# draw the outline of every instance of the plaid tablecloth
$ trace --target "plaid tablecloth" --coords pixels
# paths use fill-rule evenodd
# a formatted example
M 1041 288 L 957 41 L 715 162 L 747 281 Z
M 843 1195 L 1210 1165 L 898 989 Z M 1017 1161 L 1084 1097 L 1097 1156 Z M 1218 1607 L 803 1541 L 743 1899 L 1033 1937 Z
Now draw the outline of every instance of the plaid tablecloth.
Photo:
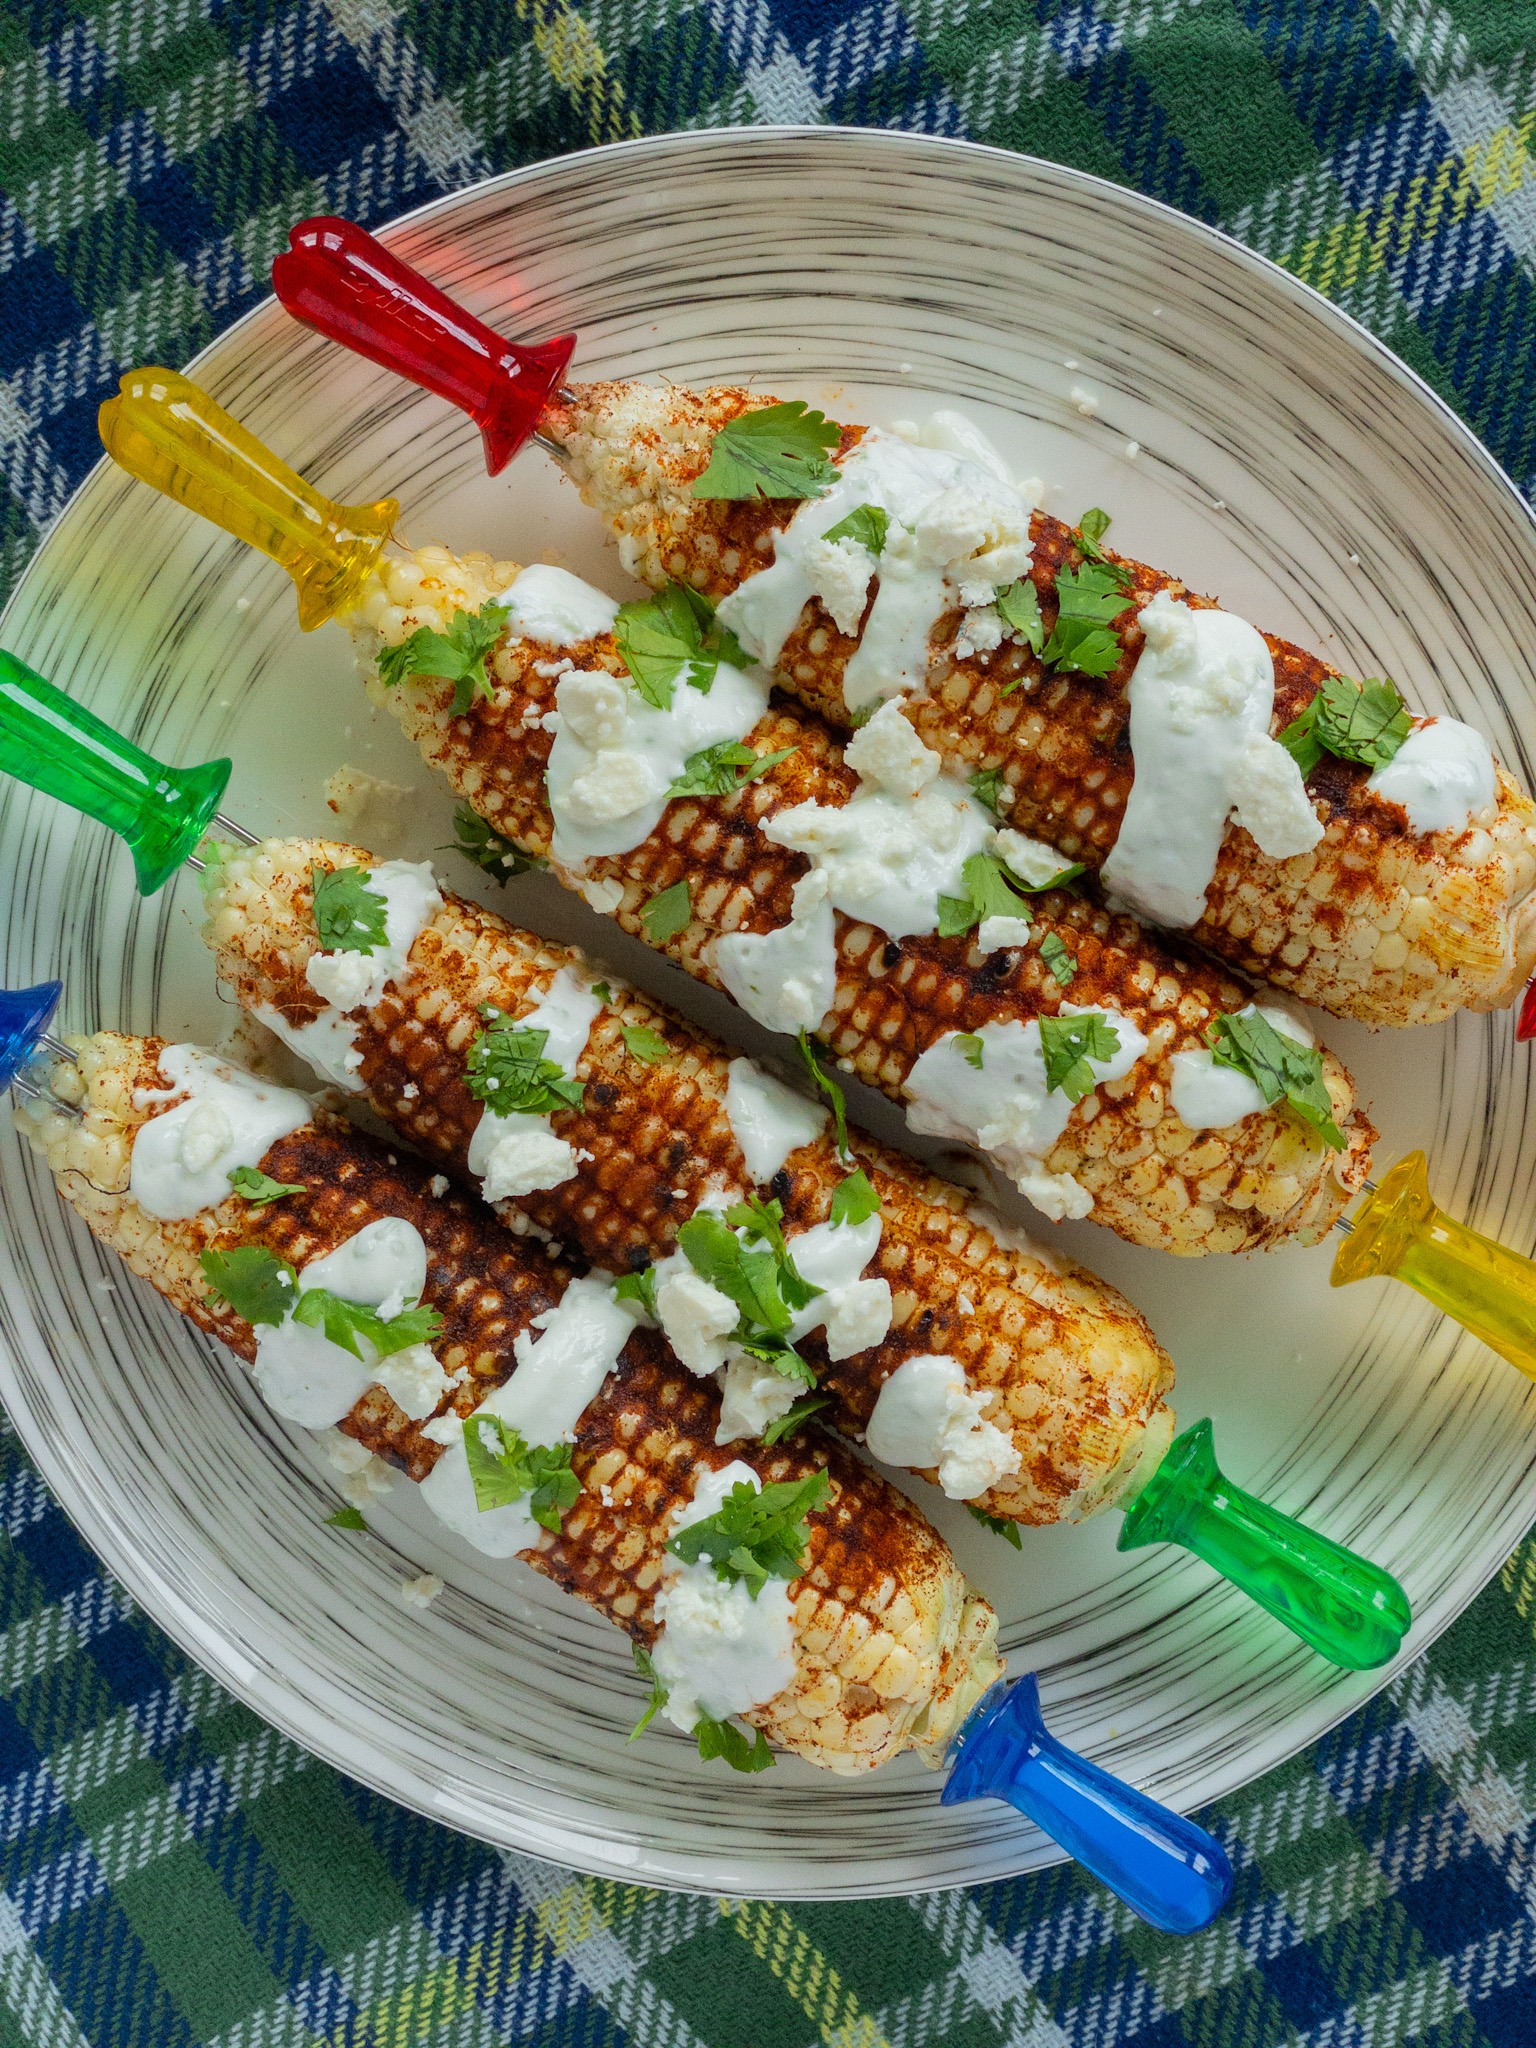
M 181 1656 L 105 1576 L 8 1434 L 0 1444 L 0 2048 L 608 2048 L 1121 2048 L 1533 2048 L 1536 2027 L 1536 1543 L 1528 1540 L 1462 1623 L 1386 1695 L 1300 1759 L 1206 1814 L 1240 1873 L 1234 1910 L 1210 1933 L 1182 1943 L 1154 1936 L 1073 1869 L 968 1893 L 835 1908 L 728 1903 L 627 1890 L 491 1851 L 401 1811 L 312 1760 L 256 1720 Z M 183 360 L 267 289 L 267 265 L 294 217 L 326 209 L 374 222 L 487 172 L 590 143 L 676 127 L 791 120 L 911 127 L 1034 151 L 1136 186 L 1234 232 L 1318 286 L 1377 331 L 1454 404 L 1520 481 L 1536 470 L 1535 0 L 857 0 L 0 0 L 0 573 L 8 587 L 96 454 L 95 408 L 127 366 Z

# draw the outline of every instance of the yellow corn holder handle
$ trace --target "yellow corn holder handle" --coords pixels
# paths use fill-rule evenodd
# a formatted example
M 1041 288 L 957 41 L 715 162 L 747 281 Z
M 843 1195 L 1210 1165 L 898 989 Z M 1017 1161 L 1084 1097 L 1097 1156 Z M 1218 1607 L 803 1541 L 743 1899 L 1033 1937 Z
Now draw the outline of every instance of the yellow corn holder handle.
M 1527 1375 L 1536 1380 L 1536 1262 L 1451 1219 L 1437 1208 L 1429 1191 L 1425 1155 L 1417 1150 L 1403 1158 L 1368 1195 L 1363 1205 L 1344 1227 L 1349 1233 L 1336 1254 L 1330 1284 L 1340 1286 L 1369 1277 L 1391 1277 L 1405 1282 Z
M 269 556 L 288 572 L 297 587 L 300 627 L 310 631 L 350 607 L 376 566 L 400 510 L 394 498 L 356 506 L 340 505 L 317 492 L 185 376 L 152 366 L 122 376 L 119 396 L 102 404 L 98 419 L 100 436 L 109 454 L 124 470 Z

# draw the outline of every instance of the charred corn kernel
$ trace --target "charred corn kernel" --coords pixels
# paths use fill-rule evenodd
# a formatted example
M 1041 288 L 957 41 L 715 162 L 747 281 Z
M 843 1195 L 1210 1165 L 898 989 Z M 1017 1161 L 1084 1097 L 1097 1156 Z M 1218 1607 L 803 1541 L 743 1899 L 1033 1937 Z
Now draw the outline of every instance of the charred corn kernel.
M 667 1532 L 702 1472 L 742 1457 L 766 1483 L 826 1469 L 834 1484 L 827 1507 L 809 1519 L 810 1545 L 794 1599 L 796 1678 L 779 1696 L 744 1716 L 775 1742 L 837 1773 L 863 1772 L 910 1748 L 937 1764 L 961 1719 L 999 1673 L 993 1611 L 966 1583 L 947 1547 L 910 1502 L 840 1447 L 816 1437 L 773 1450 L 713 1444 L 719 1404 L 711 1386 L 682 1372 L 658 1334 L 638 1328 L 578 1425 L 572 1463 L 584 1490 L 557 1535 L 541 1531 L 526 1561 L 649 1645 L 658 1634 L 652 1608 Z M 439 1410 L 468 1414 L 514 1370 L 513 1340 L 559 1300 L 571 1272 L 503 1231 L 480 1203 L 432 1195 L 426 1168 L 391 1159 L 379 1143 L 326 1112 L 268 1149 L 262 1169 L 303 1191 L 261 1208 L 234 1196 L 190 1219 L 168 1223 L 149 1216 L 126 1193 L 133 1136 L 144 1121 L 170 1107 L 158 1067 L 161 1041 L 102 1034 L 82 1044 L 78 1082 L 88 1111 L 82 1122 L 34 1104 L 16 1117 L 88 1228 L 186 1317 L 249 1362 L 256 1352 L 252 1329 L 225 1304 L 210 1305 L 198 1254 L 250 1244 L 302 1266 L 383 1216 L 405 1217 L 427 1241 L 431 1276 L 425 1299 L 445 1316 L 439 1357 L 469 1360 L 469 1373 Z M 340 1426 L 357 1441 L 420 1481 L 442 1452 L 375 1384 Z M 148 1106 L 136 1090 L 162 1090 Z
M 1128 1489 L 1143 1454 L 1155 1461 L 1171 1434 L 1172 1365 L 1141 1316 L 1120 1294 L 1079 1267 L 1041 1251 L 957 1188 L 857 1135 L 853 1152 L 881 1198 L 882 1238 L 867 1277 L 886 1279 L 894 1297 L 890 1335 L 848 1359 L 830 1362 L 820 1334 L 802 1342 L 834 1404 L 828 1417 L 850 1435 L 864 1432 L 883 1381 L 905 1357 L 928 1350 L 954 1355 L 972 1387 L 994 1395 L 987 1417 L 1013 1432 L 1021 1468 L 979 1499 L 985 1511 L 1029 1522 L 1081 1519 Z M 582 1109 L 556 1111 L 552 1126 L 584 1159 L 571 1181 L 502 1206 L 514 1225 L 528 1222 L 608 1269 L 625 1270 L 671 1254 L 678 1229 L 710 1189 L 751 1187 L 726 1109 L 728 1054 L 696 1028 L 625 989 L 597 1016 L 575 1074 L 585 1085 Z M 515 1018 L 533 1009 L 563 967 L 590 979 L 594 971 L 575 952 L 516 929 L 495 914 L 450 895 L 409 954 L 409 974 L 354 1020 L 360 1079 L 376 1109 L 425 1153 L 468 1180 L 468 1147 L 483 1107 L 464 1087 L 465 1061 L 487 1003 Z M 312 869 L 370 864 L 361 848 L 305 838 L 229 852 L 209 886 L 207 932 L 222 985 L 245 1007 L 303 1023 L 322 1008 L 304 970 L 319 945 L 312 914 Z M 843 1177 L 830 1126 L 791 1154 L 771 1187 L 791 1233 L 823 1221 Z M 637 1025 L 658 1034 L 670 1056 L 656 1065 L 633 1057 L 623 1033 Z M 1121 1422 L 1113 1461 L 1093 1452 L 1092 1428 L 1112 1416 Z M 1036 1403 L 1014 1420 L 1010 1404 L 1025 1389 Z
M 981 957 L 966 938 L 912 937 L 897 943 L 839 914 L 836 919 L 838 962 L 829 1041 L 860 1078 L 901 1102 L 907 1075 L 920 1054 L 945 1033 L 1055 1012 L 1065 996 L 1081 1007 L 1115 1009 L 1149 1033 L 1160 1019 L 1167 1027 L 1113 1103 L 1100 1103 L 1096 1113 L 1134 1126 L 1171 1119 L 1171 1054 L 1202 1047 L 1213 1017 L 1245 1006 L 1250 993 L 1218 968 L 1162 948 L 1133 919 L 1115 916 L 1070 891 L 1032 897 L 1033 945 Z M 561 877 L 633 933 L 649 940 L 641 911 L 653 896 L 687 878 L 691 921 L 658 947 L 697 978 L 720 987 L 713 965 L 713 942 L 725 930 L 773 930 L 790 922 L 794 886 L 807 867 L 803 854 L 775 844 L 763 831 L 765 819 L 804 801 L 841 806 L 857 786 L 826 723 L 798 709 L 773 705 L 748 738 L 759 754 L 794 750 L 768 772 L 730 796 L 673 802 L 652 834 L 630 852 L 589 862 L 582 875 Z M 532 642 L 505 642 L 508 701 L 447 718 L 453 685 L 423 676 L 386 688 L 377 675 L 381 639 L 354 614 L 350 622 L 374 700 L 389 708 L 426 758 L 493 828 L 531 854 L 548 855 L 552 829 L 543 780 L 553 738 L 541 722 L 554 707 L 559 664 Z M 1046 1167 L 1075 1177 L 1094 1199 L 1094 1216 L 1130 1240 L 1189 1256 L 1213 1249 L 1208 1235 L 1122 1178 L 1109 1151 L 1091 1152 L 1083 1142 L 1092 1098 L 1072 1118 Z M 1374 1132 L 1362 1112 L 1351 1108 L 1341 1122 L 1349 1147 L 1342 1156 L 1312 1140 L 1310 1171 L 1291 1210 L 1244 1211 L 1252 1230 L 1237 1240 L 1240 1250 L 1321 1239 L 1366 1175 Z M 1290 1118 L 1276 1108 L 1223 1130 L 1234 1185 L 1260 1161 Z M 611 634 L 566 651 L 576 667 L 626 673 Z M 1042 961 L 1039 946 L 1053 933 L 1078 963 L 1071 986 L 1063 992 Z M 1353 1099 L 1353 1086 L 1340 1063 L 1325 1054 L 1325 1068 Z
M 1241 971 L 1343 1016 L 1378 1025 L 1409 1025 L 1507 1005 L 1536 965 L 1536 806 L 1501 767 L 1496 802 L 1461 833 L 1405 834 L 1402 811 L 1367 793 L 1368 768 L 1332 759 L 1311 789 L 1327 829 L 1315 851 L 1279 861 L 1262 855 L 1245 831 L 1229 830 L 1194 938 Z M 957 653 L 958 609 L 941 621 L 932 638 L 928 695 L 906 703 L 915 728 L 957 774 L 997 766 L 1009 791 L 1009 822 L 1095 867 L 1114 844 L 1132 775 L 1125 686 L 1142 640 L 1129 612 L 1118 622 L 1122 662 L 1106 682 L 1057 670 L 1043 683 L 1041 663 L 1009 643 L 992 655 Z M 772 532 L 790 510 L 783 503 L 699 500 L 690 493 L 720 426 L 773 398 L 732 386 L 704 391 L 602 382 L 577 388 L 544 418 L 585 498 L 616 534 L 624 568 L 654 585 L 679 577 L 717 600 L 772 556 Z M 846 723 L 841 673 L 857 641 L 834 630 L 819 604 L 811 603 L 784 645 L 778 679 L 788 692 L 835 723 Z M 1267 634 L 1275 668 L 1275 731 L 1300 714 L 1332 671 L 1320 658 Z M 1378 944 L 1399 886 L 1424 896 L 1443 918 L 1442 937 L 1418 953 Z M 1039 511 L 1032 522 L 1033 580 L 1049 608 L 1056 574 L 1072 547 L 1071 529 Z M 1132 577 L 1127 606 L 1144 604 L 1159 588 L 1199 606 L 1209 602 L 1155 569 L 1124 561 Z M 1024 687 L 1000 698 L 996 678 L 1021 676 Z M 1319 926 L 1310 907 L 1326 901 L 1332 917 Z M 863 430 L 844 427 L 845 451 Z

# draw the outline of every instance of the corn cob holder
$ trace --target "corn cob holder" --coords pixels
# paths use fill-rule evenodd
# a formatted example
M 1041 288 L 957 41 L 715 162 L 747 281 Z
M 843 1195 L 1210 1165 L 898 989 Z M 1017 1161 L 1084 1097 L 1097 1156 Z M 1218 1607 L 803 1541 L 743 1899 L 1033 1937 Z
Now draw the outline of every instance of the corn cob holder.
M 1218 1471 L 1211 1448 L 1209 1423 L 1201 1423 L 1178 1438 L 1138 1493 L 1128 1498 L 1120 1548 L 1168 1540 L 1196 1553 L 1331 1661 L 1349 1668 L 1371 1668 L 1393 1657 L 1411 1620 L 1407 1599 L 1390 1574 L 1236 1488 Z M 85 781 L 75 771 L 73 727 L 79 719 L 96 763 L 109 759 L 111 733 L 12 656 L 0 654 L 0 673 L 12 680 L 0 689 L 0 756 L 20 780 L 55 796 L 120 833 L 134 849 L 139 819 L 115 797 L 100 773 Z M 249 845 L 254 835 L 224 819 L 221 826 Z M 175 781 L 173 771 L 151 764 L 168 787 Z M 129 771 L 141 781 L 143 772 L 136 758 Z M 142 892 L 146 866 L 136 858 Z M 151 828 L 164 833 L 163 821 L 157 813 Z

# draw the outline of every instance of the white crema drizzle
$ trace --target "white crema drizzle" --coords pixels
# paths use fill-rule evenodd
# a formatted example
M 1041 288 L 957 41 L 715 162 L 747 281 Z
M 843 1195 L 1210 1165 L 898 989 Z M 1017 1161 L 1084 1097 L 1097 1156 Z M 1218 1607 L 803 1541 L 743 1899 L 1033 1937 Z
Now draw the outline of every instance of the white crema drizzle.
M 541 1334 L 520 1333 L 514 1340 L 515 1370 L 473 1413 L 498 1416 L 533 1446 L 551 1446 L 572 1440 L 583 1413 L 600 1390 L 634 1328 L 633 1318 L 613 1300 L 611 1276 L 596 1273 L 573 1280 L 555 1308 L 533 1319 L 533 1328 Z M 525 1502 L 479 1511 L 464 1446 L 462 1418 L 450 1412 L 429 1422 L 423 1433 L 445 1448 L 420 1489 L 422 1500 L 443 1523 L 485 1555 L 502 1558 L 533 1546 L 542 1533 Z
M 466 1159 L 470 1172 L 480 1177 L 483 1197 L 491 1203 L 560 1185 L 575 1173 L 579 1158 L 571 1144 L 554 1133 L 549 1115 L 524 1112 L 498 1114 L 488 1103 L 471 1137 Z M 518 1029 L 542 1029 L 548 1034 L 542 1056 L 559 1067 L 567 1079 L 573 1076 L 602 1003 L 586 982 L 562 968 L 534 1009 L 514 1022 Z
M 431 865 L 397 860 L 379 863 L 367 871 L 367 889 L 385 901 L 385 939 L 370 952 L 348 950 L 316 951 L 306 963 L 306 980 L 327 1005 L 317 1017 L 301 1025 L 292 1024 L 272 1005 L 254 1005 L 254 1015 L 322 1077 L 349 1092 L 362 1092 L 363 1085 L 356 1075 L 363 1058 L 356 1045 L 356 1012 L 375 1006 L 389 986 L 408 978 L 410 952 L 421 933 L 443 907 Z
M 941 772 L 940 757 L 922 742 L 896 703 L 888 703 L 848 742 L 844 759 L 861 780 L 846 806 L 801 803 L 765 819 L 764 837 L 807 854 L 812 868 L 795 886 L 790 924 L 765 934 L 727 934 L 714 941 L 714 966 L 728 992 L 766 1029 L 814 1031 L 832 1005 L 836 973 L 835 910 L 897 938 L 937 929 L 939 895 L 964 895 L 964 861 L 995 843 L 995 821 L 958 780 Z
M 794 1632 L 788 1581 L 771 1577 L 754 1598 L 743 1579 L 718 1579 L 708 1555 L 694 1563 L 678 1565 L 673 1561 L 653 1607 L 662 1631 L 653 1648 L 654 1669 L 668 1691 L 665 1714 L 678 1728 L 691 1733 L 701 1716 L 719 1720 L 767 1703 L 795 1679 Z M 677 1515 L 674 1532 L 713 1515 L 738 1483 L 760 1490 L 758 1475 L 742 1461 L 733 1461 L 719 1471 L 701 1474 L 690 1502 Z
M 135 1106 L 142 1108 L 184 1091 L 185 1099 L 142 1125 L 134 1137 L 128 1192 L 141 1208 L 161 1220 L 187 1219 L 231 1196 L 230 1172 L 242 1167 L 255 1168 L 272 1145 L 310 1121 L 313 1106 L 302 1093 L 263 1082 L 196 1046 L 177 1044 L 163 1048 L 158 1064 L 166 1089 L 135 1091 Z
M 1316 846 L 1324 831 L 1293 757 L 1270 734 L 1274 696 L 1273 662 L 1263 637 L 1249 623 L 1220 610 L 1190 607 L 1161 590 L 1138 614 L 1145 642 L 1129 682 L 1130 737 L 1135 773 L 1119 834 L 1101 873 L 1117 901 L 1155 924 L 1181 929 L 1199 922 L 1230 818 L 1246 829 L 1264 854 L 1285 859 Z
M 1065 1130 L 1075 1106 L 1062 1089 L 1049 1089 L 1038 1020 L 981 1026 L 981 1066 L 972 1065 L 958 1034 L 948 1032 L 918 1058 L 907 1077 L 908 1121 L 913 1130 L 974 1144 L 992 1157 L 1033 1204 L 1054 1221 L 1088 1215 L 1093 1198 L 1070 1174 L 1049 1172 L 1043 1162 Z M 1096 1082 L 1115 1081 L 1127 1075 L 1147 1049 L 1148 1039 L 1131 1020 L 1112 1010 L 1097 1011 L 1063 1002 L 1062 1015 L 1101 1015 L 1118 1036 L 1117 1050 L 1106 1059 L 1087 1059 Z
M 997 592 L 1027 572 L 1031 560 L 1030 513 L 1039 487 L 1011 484 L 996 453 L 963 414 L 937 413 L 911 439 L 873 427 L 839 465 L 838 479 L 823 496 L 804 501 L 787 527 L 776 534 L 774 562 L 751 576 L 721 602 L 718 615 L 754 657 L 772 668 L 806 604 L 818 598 L 843 634 L 863 633 L 843 675 L 843 696 L 849 711 L 925 688 L 932 632 L 941 617 L 958 606 L 977 624 L 977 645 L 999 643 L 981 622 Z M 827 540 L 825 534 L 863 504 L 880 507 L 890 520 L 879 558 L 853 539 Z M 878 588 L 865 620 L 870 580 L 878 574 Z

